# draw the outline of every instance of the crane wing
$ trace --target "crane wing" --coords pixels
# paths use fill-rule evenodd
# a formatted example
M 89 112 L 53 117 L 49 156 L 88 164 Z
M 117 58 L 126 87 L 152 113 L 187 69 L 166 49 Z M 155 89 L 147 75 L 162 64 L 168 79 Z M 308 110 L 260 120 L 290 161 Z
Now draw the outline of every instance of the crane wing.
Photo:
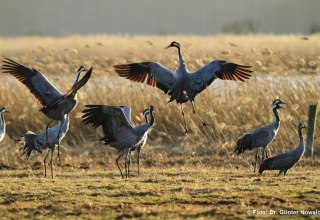
M 146 81 L 147 85 L 155 86 L 162 90 L 167 94 L 169 90 L 170 90 L 174 87 L 176 80 L 174 76 L 174 72 L 160 64 L 155 62 L 149 62 L 133 63 L 129 64 L 117 65 L 114 66 L 115 71 L 120 75 L 118 76 L 124 77 L 133 81 L 140 82 L 142 83 Z
M 120 132 L 122 133 L 125 129 L 128 133 L 133 133 L 133 126 L 128 120 L 122 108 L 117 106 L 95 105 L 86 105 L 87 109 L 83 110 L 84 115 L 82 116 L 84 125 L 90 123 L 93 127 L 98 128 L 96 127 L 102 126 L 105 135 L 107 139 L 111 140 L 115 139 L 118 133 Z
M 123 111 L 125 115 L 125 116 L 130 124 L 133 126 L 131 127 L 134 127 L 133 122 L 132 124 L 131 113 L 131 108 L 128 106 L 120 106 L 120 107 Z
M 273 170 L 288 168 L 289 168 L 295 164 L 298 160 L 299 158 L 288 152 L 285 152 L 271 158 L 266 159 L 261 165 L 262 166 L 266 166 L 268 169 Z
M 246 66 L 219 60 L 215 60 L 204 66 L 193 73 L 189 75 L 189 78 L 187 86 L 188 98 L 193 100 L 196 95 L 202 91 L 213 82 L 217 78 L 224 80 L 229 80 L 240 81 L 244 82 L 245 80 L 250 78 L 252 73 L 251 66 Z
M 10 59 L 6 58 L 3 62 L 2 69 L 4 73 L 8 73 L 12 75 L 25 85 L 36 98 L 38 102 L 42 104 L 43 106 L 47 107 L 55 103 L 59 100 L 63 98 L 64 96 L 43 74 L 34 69 L 31 69 L 20 64 Z
M 80 88 L 86 84 L 90 77 L 91 76 L 93 67 L 91 67 L 82 78 L 82 79 L 75 84 L 66 95 L 66 96 L 71 95 L 73 95 L 74 96 Z

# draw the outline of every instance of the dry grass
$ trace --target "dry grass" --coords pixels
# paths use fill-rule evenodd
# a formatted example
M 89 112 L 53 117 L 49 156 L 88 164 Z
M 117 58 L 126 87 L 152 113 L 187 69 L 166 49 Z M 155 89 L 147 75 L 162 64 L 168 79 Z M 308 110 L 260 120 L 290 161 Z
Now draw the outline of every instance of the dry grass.
M 142 110 L 152 103 L 157 107 L 156 125 L 151 133 L 148 149 L 171 155 L 183 154 L 195 154 L 199 156 L 206 154 L 228 154 L 234 146 L 237 138 L 245 132 L 272 120 L 270 106 L 274 98 L 278 97 L 288 103 L 287 108 L 281 111 L 282 124 L 278 137 L 272 145 L 275 153 L 295 146 L 297 139 L 296 125 L 301 121 L 307 122 L 308 104 L 318 102 L 318 90 L 320 82 L 318 75 L 320 59 L 318 52 L 320 48 L 320 35 L 312 35 L 307 42 L 299 36 L 211 36 L 206 37 L 188 36 L 74 36 L 59 38 L 29 37 L 15 38 L 0 38 L 1 45 L 0 52 L 1 57 L 9 57 L 43 72 L 62 91 L 67 91 L 71 86 L 76 69 L 79 65 L 94 66 L 94 73 L 88 84 L 80 91 L 78 108 L 71 114 L 71 128 L 63 143 L 66 156 L 69 152 L 89 154 L 96 151 L 98 135 L 92 128 L 83 126 L 80 117 L 84 104 L 131 105 L 133 110 L 134 120 L 137 124 L 142 121 Z M 182 42 L 185 59 L 191 72 L 213 59 L 223 59 L 244 64 L 251 64 L 254 68 L 254 76 L 247 83 L 241 83 L 216 81 L 212 86 L 197 96 L 196 101 L 199 113 L 213 127 L 203 128 L 191 112 L 189 104 L 186 105 L 188 123 L 194 133 L 186 137 L 183 134 L 183 125 L 179 107 L 174 103 L 166 104 L 168 98 L 161 91 L 142 84 L 133 83 L 117 76 L 114 72 L 112 65 L 138 61 L 155 60 L 173 69 L 177 66 L 177 55 L 175 50 L 163 50 L 173 39 Z M 2 145 L 2 160 L 8 163 L 13 162 L 18 150 L 13 140 L 29 130 L 38 131 L 43 129 L 48 120 L 38 112 L 39 106 L 27 89 L 11 76 L 3 74 L 0 86 L 1 103 L 12 111 L 12 115 L 7 115 L 8 134 Z M 319 145 L 320 140 L 316 134 L 315 146 Z M 10 158 L 14 150 L 14 157 Z
M 7 115 L 7 134 L 0 148 L 0 159 L 2 167 L 18 170 L 1 172 L 0 216 L 11 218 L 36 216 L 40 218 L 68 216 L 94 217 L 102 214 L 120 218 L 127 217 L 147 217 L 198 218 L 226 214 L 230 217 L 246 217 L 245 209 L 318 208 L 319 194 L 318 186 L 319 172 L 307 164 L 298 167 L 286 178 L 273 178 L 271 173 L 261 179 L 248 173 L 251 168 L 252 153 L 236 159 L 230 153 L 240 135 L 272 120 L 271 103 L 277 96 L 287 103 L 287 109 L 279 111 L 282 122 L 278 136 L 272 145 L 272 154 L 284 151 L 295 146 L 298 138 L 296 128 L 299 121 L 307 122 L 308 105 L 319 101 L 320 35 L 312 35 L 307 42 L 299 36 L 207 36 L 71 36 L 59 38 L 32 37 L 12 38 L 0 38 L 0 56 L 10 58 L 41 71 L 62 91 L 67 91 L 71 86 L 76 69 L 80 65 L 89 66 L 94 65 L 93 75 L 88 84 L 80 90 L 78 107 L 71 115 L 71 128 L 62 143 L 62 170 L 57 169 L 57 178 L 51 181 L 40 178 L 33 169 L 40 168 L 43 155 L 35 155 L 27 161 L 19 156 L 19 146 L 14 140 L 29 130 L 36 131 L 42 130 L 48 121 L 38 110 L 39 106 L 27 89 L 11 76 L 2 73 L 0 87 L 0 104 L 13 112 Z M 190 105 L 186 105 L 188 123 L 193 133 L 187 136 L 183 136 L 183 124 L 179 107 L 174 103 L 166 104 L 168 98 L 159 90 L 120 78 L 114 73 L 112 65 L 140 61 L 155 60 L 173 69 L 177 67 L 177 55 L 175 50 L 162 50 L 173 40 L 181 42 L 189 70 L 193 71 L 213 59 L 222 59 L 253 66 L 255 73 L 247 83 L 241 83 L 216 81 L 195 99 L 199 114 L 213 127 L 203 128 L 191 112 Z M 143 154 L 143 176 L 124 181 L 119 178 L 114 163 L 114 151 L 104 147 L 97 141 L 101 133 L 81 123 L 81 112 L 85 104 L 127 105 L 132 106 L 135 124 L 142 122 L 142 111 L 151 104 L 157 107 L 156 123 Z M 318 120 L 315 138 L 316 155 L 319 155 L 319 122 Z M 100 167 L 106 167 L 107 172 L 102 172 Z
M 190 168 L 190 166 L 183 166 L 171 168 L 154 168 L 144 169 L 141 177 L 135 176 L 128 180 L 122 180 L 117 172 L 94 170 L 75 170 L 71 172 L 64 169 L 58 172 L 54 180 L 42 178 L 38 170 L 3 171 L 0 175 L 0 179 L 5 181 L 0 181 L 0 213 L 2 218 L 20 219 L 24 218 L 41 219 L 97 219 L 101 218 L 112 219 L 124 219 L 128 218 L 151 219 L 195 219 L 212 218 L 243 219 L 248 218 L 269 219 L 280 215 L 269 215 L 270 208 L 280 213 L 280 210 L 312 210 L 319 209 L 319 188 L 320 174 L 318 169 L 306 164 L 289 172 L 287 177 L 274 177 L 274 173 L 267 173 L 262 177 L 247 173 L 245 169 L 214 168 L 200 165 Z M 267 214 L 251 216 L 247 214 L 247 210 L 255 210 L 266 211 Z M 316 215 L 305 216 L 297 215 L 309 219 L 316 219 Z M 292 215 L 282 216 L 292 220 Z

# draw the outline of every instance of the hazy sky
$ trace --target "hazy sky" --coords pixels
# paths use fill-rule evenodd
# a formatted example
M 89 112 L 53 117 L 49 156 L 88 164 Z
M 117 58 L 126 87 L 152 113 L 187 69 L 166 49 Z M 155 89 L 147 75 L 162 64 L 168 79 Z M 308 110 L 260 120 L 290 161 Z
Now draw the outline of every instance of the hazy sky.
M 0 34 L 5 36 L 30 34 L 51 35 L 82 34 L 117 34 L 121 33 L 136 34 L 213 34 L 224 32 L 241 32 L 274 33 L 278 34 L 287 33 L 299 33 L 308 34 L 312 30 L 320 30 L 320 0 L 212 0 L 97 0 L 0 0 Z

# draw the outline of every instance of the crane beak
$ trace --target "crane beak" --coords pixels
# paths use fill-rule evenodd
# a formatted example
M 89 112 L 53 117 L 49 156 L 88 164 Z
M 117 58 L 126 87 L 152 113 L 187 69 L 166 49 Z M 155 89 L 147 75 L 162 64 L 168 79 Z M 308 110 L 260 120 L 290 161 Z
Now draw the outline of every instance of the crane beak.
M 285 104 L 285 105 L 287 104 L 282 102 L 278 105 L 279 107 L 280 108 L 285 109 L 285 107 L 281 106 L 281 104 Z
M 80 74 L 88 70 L 84 67 L 83 70 L 82 68 Z
M 171 47 L 171 44 L 165 47 L 163 48 L 166 49 L 167 49 Z
M 12 113 L 8 110 L 6 110 L 6 113 Z

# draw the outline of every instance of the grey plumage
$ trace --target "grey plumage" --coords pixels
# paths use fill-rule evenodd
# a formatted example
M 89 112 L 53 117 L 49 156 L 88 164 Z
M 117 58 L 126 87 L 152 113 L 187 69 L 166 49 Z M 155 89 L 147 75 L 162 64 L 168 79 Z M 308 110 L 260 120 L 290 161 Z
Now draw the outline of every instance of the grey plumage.
M 37 134 L 36 134 L 29 130 L 26 134 L 20 141 L 22 141 L 24 145 L 23 146 L 20 150 L 22 150 L 22 155 L 26 155 L 26 158 L 30 158 L 29 157 L 33 151 L 37 152 L 42 153 L 43 150 L 48 149 L 48 153 L 47 153 L 44 159 L 45 177 L 46 175 L 46 160 L 50 151 L 51 155 L 51 156 L 49 164 L 51 169 L 51 175 L 53 179 L 53 173 L 52 160 L 55 147 L 57 144 L 58 146 L 66 134 L 69 128 L 69 116 L 65 115 L 63 120 L 59 122 L 56 126 L 48 128 L 47 133 L 45 129 Z
M 247 66 L 226 62 L 228 61 L 217 60 L 213 61 L 194 72 L 190 73 L 182 56 L 180 44 L 174 41 L 165 48 L 175 47 L 178 49 L 179 61 L 179 65 L 176 71 L 174 72 L 160 64 L 152 61 L 147 62 L 135 63 L 114 66 L 116 72 L 122 77 L 138 82 L 142 83 L 146 81 L 147 85 L 156 86 L 170 96 L 170 102 L 174 100 L 179 104 L 181 104 L 181 110 L 184 121 L 185 131 L 187 134 L 188 131 L 183 111 L 182 104 L 190 101 L 193 108 L 193 113 L 197 116 L 204 126 L 209 125 L 203 121 L 196 112 L 193 103 L 196 95 L 202 91 L 216 79 L 240 81 L 244 81 L 251 77 L 251 66 Z
M 138 163 L 138 173 L 139 175 L 140 159 L 140 155 L 142 147 L 144 146 L 146 142 L 149 129 L 153 126 L 154 122 L 154 108 L 155 107 L 151 106 L 144 111 L 144 115 L 146 122 L 135 127 L 131 121 L 131 108 L 127 106 L 119 106 L 93 105 L 86 105 L 87 109 L 83 110 L 84 115 L 82 116 L 84 124 L 91 124 L 95 128 L 101 126 L 103 130 L 105 136 L 101 139 L 105 144 L 117 149 L 120 154 L 118 158 L 116 159 L 116 163 L 120 171 L 122 178 L 124 178 L 120 167 L 118 161 L 124 154 L 125 158 L 125 173 L 127 178 L 129 176 L 130 154 L 131 151 L 137 151 L 138 157 L 137 161 Z M 147 119 L 149 113 L 150 115 L 150 121 Z
M 307 127 L 302 123 L 299 123 L 298 127 L 299 141 L 298 146 L 294 149 L 288 152 L 282 153 L 278 155 L 268 159 L 264 160 L 260 166 L 259 171 L 260 175 L 262 175 L 263 171 L 268 170 L 279 170 L 279 172 L 278 176 L 282 173 L 284 173 L 284 177 L 289 169 L 293 167 L 299 162 L 303 155 L 305 150 L 305 147 L 303 138 L 302 133 L 302 129 Z
M 268 159 L 268 150 L 267 148 L 269 144 L 273 141 L 276 136 L 279 129 L 280 123 L 280 119 L 278 115 L 277 109 L 282 108 L 281 104 L 286 104 L 279 99 L 275 99 L 272 104 L 272 111 L 275 117 L 275 120 L 271 123 L 262 127 L 259 128 L 249 133 L 244 134 L 243 136 L 239 138 L 237 142 L 237 146 L 233 153 L 242 154 L 247 150 L 251 150 L 257 147 L 257 151 L 255 157 L 254 168 L 254 172 L 255 172 L 257 160 L 260 159 L 259 152 L 259 148 L 261 147 L 263 148 L 262 153 L 262 161 L 264 158 L 264 154 Z
M 7 111 L 9 114 L 9 111 L 5 108 L 0 108 L 0 141 L 1 143 L 6 133 L 6 125 L 4 117 L 4 115 Z
M 82 66 L 80 66 L 77 72 L 75 81 L 72 87 L 66 94 L 62 94 L 42 73 L 33 68 L 31 69 L 14 61 L 10 59 L 6 58 L 3 62 L 2 69 L 4 73 L 8 73 L 12 75 L 25 85 L 36 98 L 37 100 L 43 107 L 39 110 L 42 112 L 51 120 L 46 127 L 47 130 L 54 119 L 60 121 L 64 119 L 64 115 L 69 113 L 76 107 L 77 101 L 77 93 L 80 88 L 87 83 L 91 75 L 93 67 L 90 68 L 82 78 L 83 79 L 79 80 L 80 74 L 87 70 Z M 58 157 L 60 162 L 60 156 L 59 145 L 58 148 Z

